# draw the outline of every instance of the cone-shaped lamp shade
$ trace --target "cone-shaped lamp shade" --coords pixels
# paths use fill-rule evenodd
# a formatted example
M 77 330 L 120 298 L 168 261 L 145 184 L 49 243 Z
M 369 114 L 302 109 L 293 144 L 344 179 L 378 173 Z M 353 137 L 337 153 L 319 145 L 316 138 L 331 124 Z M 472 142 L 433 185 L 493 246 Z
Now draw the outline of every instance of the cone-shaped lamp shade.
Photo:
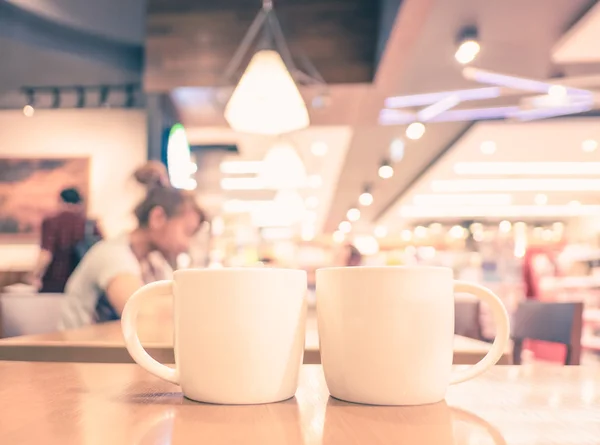
M 297 152 L 291 144 L 283 142 L 284 143 L 276 143 L 267 153 L 264 159 L 260 170 L 258 176 L 266 188 L 275 189 L 294 189 L 301 188 L 306 186 L 307 179 L 305 166 Z
M 278 52 L 271 50 L 261 50 L 254 55 L 233 93 L 225 109 L 225 117 L 230 126 L 236 131 L 259 134 L 277 135 L 305 128 L 309 125 L 309 115 L 305 104 L 295 83 Z

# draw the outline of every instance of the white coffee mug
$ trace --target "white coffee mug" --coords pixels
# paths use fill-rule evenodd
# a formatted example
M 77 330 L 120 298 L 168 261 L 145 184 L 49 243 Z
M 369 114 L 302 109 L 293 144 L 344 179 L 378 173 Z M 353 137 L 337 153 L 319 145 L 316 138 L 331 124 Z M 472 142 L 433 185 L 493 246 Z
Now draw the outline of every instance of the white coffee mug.
M 509 319 L 505 308 L 499 298 L 486 288 L 473 284 L 453 280 L 452 269 L 437 267 L 347 267 L 319 269 L 316 273 L 318 327 L 320 340 L 321 359 L 327 384 L 332 396 L 350 402 L 379 405 L 418 405 L 443 401 L 448 385 L 468 380 L 480 374 L 495 364 L 502 356 L 509 340 Z M 452 372 L 454 328 L 454 293 L 471 293 L 491 306 L 497 330 L 496 338 L 488 354 L 478 363 L 466 369 Z
M 122 328 L 126 346 L 133 359 L 146 370 L 163 379 L 181 386 L 185 396 L 196 401 L 223 404 L 255 404 L 275 402 L 293 397 L 297 388 L 298 375 L 304 352 L 306 317 L 306 305 L 305 296 L 307 284 L 306 272 L 298 270 L 256 268 L 226 269 L 197 269 L 175 271 L 173 281 L 162 281 L 146 285 L 132 295 L 125 307 L 122 316 Z M 136 318 L 142 302 L 146 297 L 173 296 L 175 369 L 156 362 L 143 348 L 136 332 Z

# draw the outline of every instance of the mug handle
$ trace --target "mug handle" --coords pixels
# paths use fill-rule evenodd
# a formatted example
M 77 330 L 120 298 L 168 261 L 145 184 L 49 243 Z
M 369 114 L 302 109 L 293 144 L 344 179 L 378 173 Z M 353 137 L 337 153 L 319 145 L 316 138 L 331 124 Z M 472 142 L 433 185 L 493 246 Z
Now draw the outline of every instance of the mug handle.
M 123 335 L 126 347 L 133 360 L 146 370 L 158 377 L 174 384 L 179 384 L 179 379 L 177 370 L 169 367 L 160 363 L 150 356 L 143 347 L 139 339 L 137 332 L 137 318 L 142 300 L 149 297 L 173 296 L 173 282 L 169 279 L 148 284 L 136 291 L 129 299 L 126 304 L 122 313 L 121 322 Z
M 450 380 L 450 384 L 460 383 L 471 379 L 479 375 L 497 363 L 503 355 L 509 341 L 510 336 L 509 319 L 508 314 L 504 305 L 498 296 L 494 294 L 491 290 L 476 284 L 455 280 L 454 283 L 454 293 L 468 293 L 475 296 L 490 306 L 496 328 L 496 336 L 489 352 L 476 364 L 466 369 L 454 372 L 451 376 Z

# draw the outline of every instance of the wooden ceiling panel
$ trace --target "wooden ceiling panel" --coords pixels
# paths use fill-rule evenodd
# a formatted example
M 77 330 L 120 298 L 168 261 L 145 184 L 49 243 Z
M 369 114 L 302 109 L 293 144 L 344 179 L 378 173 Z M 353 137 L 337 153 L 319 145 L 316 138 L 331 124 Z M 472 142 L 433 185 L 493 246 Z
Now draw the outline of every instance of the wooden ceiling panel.
M 158 91 L 184 86 L 209 86 L 222 85 L 224 71 L 260 8 L 260 1 L 249 0 L 149 0 L 146 51 L 145 87 L 150 91 Z M 275 0 L 275 10 L 296 63 L 302 69 L 302 58 L 306 56 L 329 84 L 372 82 L 375 69 L 375 53 L 378 33 L 379 2 L 372 0 Z

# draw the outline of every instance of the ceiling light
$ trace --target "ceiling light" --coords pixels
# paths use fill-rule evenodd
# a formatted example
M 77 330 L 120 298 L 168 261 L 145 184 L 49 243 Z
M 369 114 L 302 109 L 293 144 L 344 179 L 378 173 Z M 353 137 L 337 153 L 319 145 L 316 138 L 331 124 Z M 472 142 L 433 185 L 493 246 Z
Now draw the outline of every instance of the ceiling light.
M 430 122 L 460 122 L 478 120 L 500 119 L 510 117 L 521 109 L 517 106 L 505 106 L 501 107 L 475 108 L 452 110 L 446 111 L 433 118 Z M 395 110 L 385 109 L 380 111 L 378 121 L 380 125 L 405 125 L 415 121 L 416 117 L 412 113 L 408 113 L 401 110 Z
M 490 155 L 495 153 L 497 148 L 495 142 L 493 141 L 483 141 L 480 145 L 480 149 L 483 154 Z
M 304 241 L 312 241 L 315 237 L 315 230 L 314 225 L 304 225 L 301 230 L 301 239 Z
M 413 197 L 413 203 L 418 206 L 432 206 L 455 205 L 498 205 L 500 206 L 512 204 L 512 195 L 508 194 L 418 194 Z
M 248 200 L 232 199 L 224 202 L 222 206 L 223 213 L 249 213 L 272 203 L 272 201 L 262 200 Z
M 468 64 L 474 60 L 480 51 L 480 45 L 478 41 L 478 33 L 476 27 L 470 26 L 462 29 L 458 37 L 458 47 L 455 53 L 455 59 L 461 64 Z
M 424 106 L 433 104 L 449 96 L 456 96 L 462 101 L 467 101 L 491 99 L 499 97 L 501 93 L 500 88 L 496 87 L 484 87 L 482 88 L 474 88 L 470 89 L 446 91 L 403 96 L 390 97 L 385 100 L 384 105 L 387 108 L 400 108 Z
M 254 55 L 236 87 L 225 109 L 225 117 L 231 128 L 238 132 L 274 135 L 282 134 L 308 127 L 309 119 L 307 108 L 295 82 L 278 52 L 273 50 L 261 50 Z
M 437 233 L 441 232 L 442 226 L 440 223 L 431 223 L 429 226 L 429 230 L 433 233 Z
M 457 239 L 461 239 L 465 237 L 466 233 L 466 229 L 459 225 L 454 225 L 449 231 L 449 235 L 453 238 Z
M 502 192 L 525 191 L 600 191 L 600 179 L 549 179 L 470 179 L 448 180 L 433 180 L 431 187 L 434 192 L 491 192 L 499 191 Z
M 387 236 L 388 232 L 388 231 L 387 227 L 383 226 L 376 226 L 374 230 L 374 235 L 378 238 L 384 238 Z
M 344 242 L 345 238 L 345 234 L 340 231 L 335 231 L 333 234 L 333 241 L 338 244 L 340 244 Z
M 525 176 L 534 175 L 600 175 L 600 162 L 459 162 L 454 165 L 454 173 L 464 175 L 502 175 L 500 176 L 519 175 Z
M 226 174 L 258 174 L 261 170 L 263 166 L 263 161 L 224 161 L 219 166 L 221 173 Z
M 350 208 L 352 209 L 349 209 L 346 215 L 349 221 L 354 222 L 359 220 L 360 219 L 361 213 L 359 209 L 355 208 Z
M 260 232 L 261 237 L 265 240 L 273 241 L 280 240 L 287 240 L 293 238 L 294 234 L 292 229 L 288 227 L 269 227 L 267 228 L 263 228 Z
M 314 209 L 318 207 L 319 203 L 319 199 L 315 196 L 311 196 L 307 198 L 306 199 L 305 204 L 307 209 Z
M 476 223 L 472 223 L 469 227 L 469 229 L 472 234 L 479 233 L 483 231 L 483 226 L 481 223 L 475 222 Z
M 31 117 L 34 115 L 35 111 L 34 107 L 33 106 L 28 104 L 23 107 L 23 113 L 25 117 Z
M 389 155 L 392 162 L 399 162 L 404 158 L 404 153 L 405 145 L 403 140 L 396 138 L 391 142 L 390 147 L 390 151 Z
M 456 95 L 450 95 L 436 102 L 421 110 L 417 114 L 417 120 L 424 122 L 428 121 L 454 107 L 460 103 L 460 98 Z
M 360 253 L 367 256 L 377 254 L 379 250 L 379 244 L 377 240 L 373 236 L 367 235 L 360 235 L 353 238 L 353 244 Z
M 427 235 L 427 228 L 423 226 L 417 226 L 416 228 L 415 226 L 414 233 L 415 237 L 420 238 L 425 238 Z
M 406 242 L 410 241 L 412 239 L 412 235 L 413 235 L 411 230 L 406 229 L 401 232 L 401 239 Z
M 326 155 L 328 151 L 328 146 L 325 142 L 321 141 L 316 141 L 312 143 L 310 148 L 313 155 L 321 157 Z
M 480 242 L 484 240 L 484 234 L 481 230 L 480 232 L 476 232 L 472 234 L 473 240 L 477 242 Z
M 352 228 L 352 226 L 350 222 L 348 221 L 343 221 L 339 224 L 338 229 L 339 231 L 343 233 L 347 233 L 351 232 Z
M 431 218 L 485 218 L 483 217 L 495 218 L 544 217 L 548 217 L 557 218 L 565 215 L 574 216 L 581 216 L 598 214 L 600 211 L 600 205 L 546 205 L 542 206 L 534 205 L 515 205 L 511 206 L 456 206 L 432 207 L 400 206 L 399 217 L 416 219 Z
M 534 201 L 536 205 L 546 205 L 548 201 L 548 196 L 545 194 L 536 194 L 534 198 Z
M 308 187 L 315 189 L 317 189 L 321 187 L 323 182 L 321 176 L 317 174 L 313 174 L 308 177 L 307 182 Z
M 276 189 L 297 189 L 305 186 L 307 181 L 305 165 L 292 145 L 288 143 L 277 143 L 268 151 L 260 168 L 258 176 L 263 182 L 267 188 Z
M 359 203 L 364 206 L 370 206 L 373 202 L 373 197 L 370 191 L 366 190 L 359 196 Z
M 508 233 L 511 231 L 512 225 L 510 221 L 504 220 L 499 223 L 499 231 L 502 233 Z
M 587 139 L 582 142 L 582 150 L 585 152 L 594 152 L 598 147 L 598 143 L 596 140 L 592 139 Z
M 393 167 L 386 161 L 384 161 L 380 167 L 378 171 L 379 176 L 383 179 L 388 179 L 392 177 L 394 173 Z
M 408 126 L 406 130 L 406 135 L 409 139 L 413 140 L 417 140 L 419 139 L 424 135 L 425 131 L 425 126 L 423 123 L 419 122 L 414 122 L 409 125 Z
M 455 59 L 461 64 L 467 64 L 473 61 L 476 57 L 480 51 L 480 44 L 475 40 L 467 40 L 460 44 L 455 54 Z
M 240 177 L 236 178 L 221 178 L 220 185 L 223 190 L 263 190 L 266 188 L 264 183 L 261 179 L 254 177 Z
M 548 88 L 548 95 L 554 98 L 561 99 L 567 96 L 568 93 L 567 88 L 561 85 L 553 85 Z

